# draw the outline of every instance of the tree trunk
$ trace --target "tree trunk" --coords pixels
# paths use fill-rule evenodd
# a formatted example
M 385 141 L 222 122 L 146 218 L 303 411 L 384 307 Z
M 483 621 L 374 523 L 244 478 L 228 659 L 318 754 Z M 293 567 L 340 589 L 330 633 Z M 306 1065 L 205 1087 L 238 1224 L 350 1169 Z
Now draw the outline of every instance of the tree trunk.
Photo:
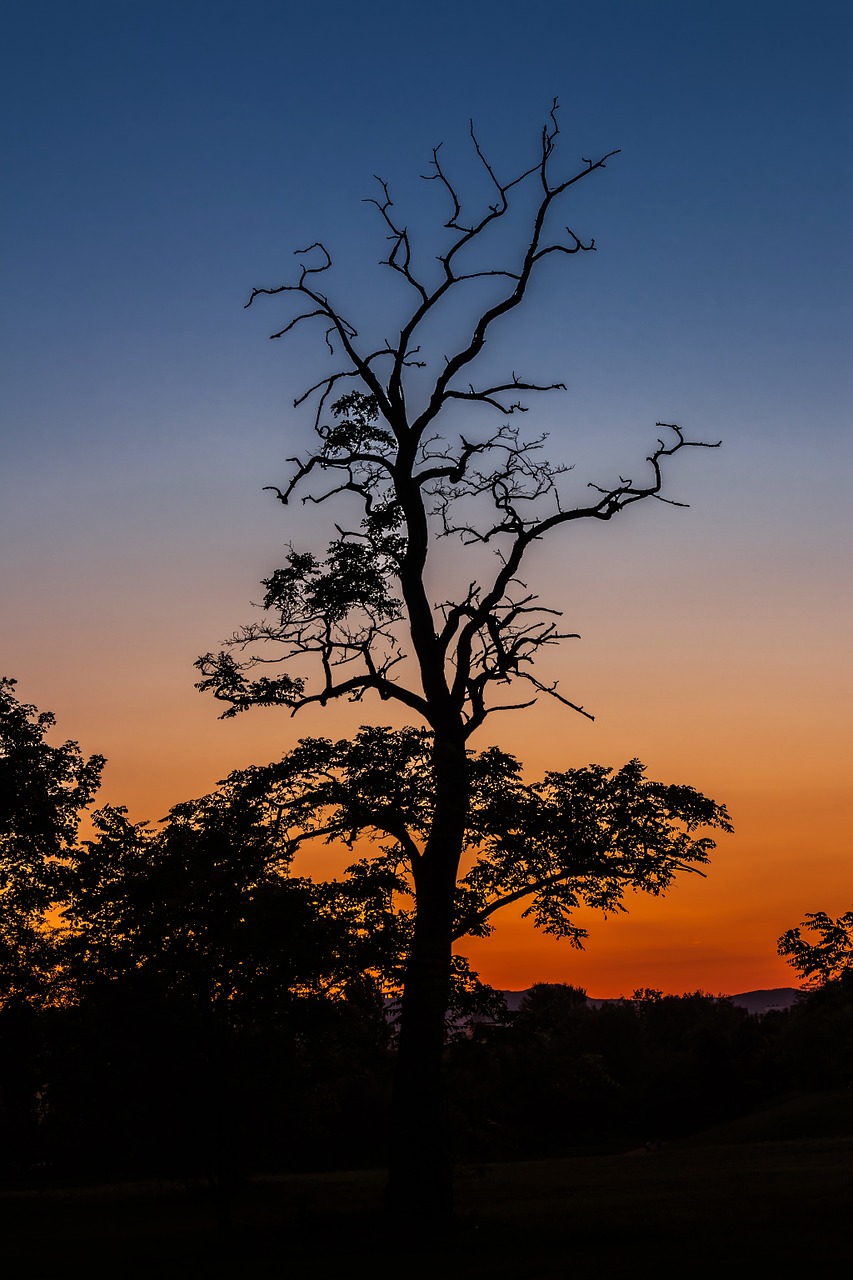
M 463 743 L 435 743 L 436 800 L 432 829 L 420 863 L 415 869 L 416 919 L 412 949 L 406 970 L 393 1098 L 391 1146 L 387 1202 L 396 1223 L 428 1222 L 433 1229 L 449 1223 L 452 1212 L 452 1169 L 443 1081 L 443 1056 L 446 1014 L 450 993 L 450 972 L 455 888 L 469 802 L 468 764 Z

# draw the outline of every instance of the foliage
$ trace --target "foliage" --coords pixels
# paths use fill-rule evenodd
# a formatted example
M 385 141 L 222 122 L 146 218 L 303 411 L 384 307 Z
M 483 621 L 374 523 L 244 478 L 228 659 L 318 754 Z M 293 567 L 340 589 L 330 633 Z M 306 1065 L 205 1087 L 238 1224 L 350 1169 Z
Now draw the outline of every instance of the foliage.
M 726 809 L 687 786 L 661 784 L 646 778 L 644 766 L 635 759 L 618 770 L 596 765 L 547 774 L 543 782 L 525 787 L 516 779 L 513 789 L 490 787 L 482 833 L 485 849 L 472 870 L 462 877 L 463 925 L 470 932 L 487 930 L 490 914 L 508 903 L 530 898 L 524 913 L 546 932 L 578 942 L 586 935 L 573 921 L 573 909 L 582 904 L 606 911 L 622 910 L 626 888 L 657 895 L 669 887 L 677 872 L 695 871 L 708 862 L 715 840 L 700 831 L 716 828 L 726 832 L 732 830 Z
M 75 841 L 81 814 L 96 793 L 105 759 L 97 755 L 84 758 L 77 743 L 69 740 L 56 747 L 45 740 L 56 719 L 52 714 L 18 700 L 13 678 L 0 678 L 0 1002 L 15 996 L 30 999 L 50 998 L 53 973 L 52 955 L 48 940 L 49 913 L 67 892 L 67 861 Z
M 780 955 L 786 958 L 810 988 L 820 987 L 837 980 L 853 971 L 853 909 L 834 919 L 824 912 L 808 913 L 801 924 L 786 931 L 778 940 L 777 948 Z
M 434 806 L 432 734 L 412 728 L 396 730 L 364 726 L 352 740 L 304 739 L 278 762 L 232 773 L 213 794 L 175 807 L 159 831 L 129 822 L 124 811 L 108 808 L 93 815 L 97 836 L 71 854 L 73 892 L 66 913 L 69 953 L 79 976 L 158 972 L 168 984 L 209 1002 L 288 1001 L 290 991 L 344 993 L 368 982 L 386 996 L 399 995 L 414 924 L 412 866 L 430 833 Z M 709 829 L 730 830 L 727 812 L 690 788 L 653 783 L 637 760 L 616 771 L 597 766 L 548 774 L 541 784 L 526 784 L 516 758 L 494 747 L 470 756 L 472 787 L 464 851 L 470 865 L 457 886 L 454 937 L 486 936 L 498 909 L 519 901 L 538 926 L 579 946 L 586 932 L 573 918 L 579 906 L 622 911 L 626 889 L 659 894 L 679 871 L 700 871 L 714 846 Z M 309 841 L 375 851 L 352 862 L 342 878 L 316 882 L 291 874 L 295 854 Z M 461 958 L 456 956 L 450 1013 L 452 1025 L 487 1008 L 489 997 Z
M 823 912 L 807 913 L 801 924 L 786 931 L 778 940 L 777 948 L 804 980 L 803 992 L 787 1026 L 780 1053 L 786 1073 L 802 1087 L 846 1087 L 853 1081 L 853 910 L 834 918 Z
M 72 857 L 70 901 L 66 909 L 66 957 L 79 991 L 111 981 L 147 983 L 167 996 L 189 999 L 201 1008 L 220 1009 L 230 1020 L 255 1016 L 263 1006 L 280 1012 L 300 997 L 354 995 L 367 986 L 385 954 L 380 939 L 370 935 L 368 926 L 377 914 L 375 884 L 366 885 L 356 870 L 351 880 L 320 885 L 290 874 L 291 851 L 282 830 L 274 793 L 265 794 L 260 784 L 264 769 L 235 772 L 211 795 L 175 806 L 159 830 L 129 822 L 123 809 L 105 809 L 94 813 L 96 838 L 85 842 Z
M 618 770 L 597 766 L 548 773 L 541 783 L 525 784 L 518 760 L 495 746 L 480 753 L 469 751 L 471 790 L 464 841 L 464 857 L 473 861 L 456 886 L 455 939 L 490 934 L 494 912 L 512 903 L 529 901 L 524 910 L 541 929 L 579 944 L 586 932 L 572 918 L 581 904 L 606 911 L 622 910 L 626 888 L 659 895 L 679 871 L 697 871 L 707 863 L 715 842 L 707 830 L 731 830 L 727 810 L 689 787 L 657 783 L 645 777 L 644 766 L 636 759 Z M 266 809 L 276 815 L 277 835 L 285 862 L 306 841 L 374 842 L 374 857 L 361 859 L 349 868 L 347 881 L 332 887 L 335 902 L 362 902 L 361 931 L 374 938 L 385 955 L 404 954 L 411 927 L 412 867 L 420 859 L 434 821 L 435 797 L 433 735 L 425 730 L 368 726 L 350 740 L 304 739 L 280 761 L 250 775 L 255 782 L 263 778 Z M 226 790 L 242 784 L 240 774 L 231 776 Z

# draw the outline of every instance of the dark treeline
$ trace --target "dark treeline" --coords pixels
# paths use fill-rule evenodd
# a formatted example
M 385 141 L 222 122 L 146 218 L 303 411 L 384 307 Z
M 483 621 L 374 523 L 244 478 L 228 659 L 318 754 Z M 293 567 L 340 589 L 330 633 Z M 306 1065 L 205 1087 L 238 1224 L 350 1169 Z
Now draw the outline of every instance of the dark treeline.
M 486 1159 L 557 1156 L 586 1151 L 623 1150 L 669 1141 L 733 1119 L 793 1091 L 844 1088 L 853 1079 L 853 981 L 846 977 L 830 987 L 804 995 L 791 1010 L 752 1016 L 729 1000 L 699 992 L 677 996 L 642 990 L 632 998 L 590 1007 L 582 990 L 570 986 L 541 984 L 528 991 L 518 1012 L 505 1026 L 475 1028 L 473 1035 L 448 1047 L 452 1096 L 465 1158 Z
M 145 978 L 114 980 L 92 989 L 76 1004 L 44 1008 L 13 999 L 0 1012 L 0 1119 L 4 1183 L 137 1178 L 144 1176 L 202 1177 L 226 1184 L 251 1173 L 379 1165 L 387 1155 L 386 1116 L 394 1053 L 394 1020 L 365 993 L 295 995 L 277 1011 L 262 1003 L 241 1009 L 204 1004 L 195 993 Z M 805 997 L 790 1011 L 754 1016 L 726 1000 L 699 993 L 673 997 L 650 993 L 592 1008 L 579 988 L 542 984 L 531 989 L 517 1013 L 495 1023 L 474 1023 L 450 1033 L 446 1049 L 448 1095 L 459 1160 L 523 1158 L 626 1149 L 669 1141 L 743 1114 L 791 1091 L 845 1087 L 853 1075 L 853 981 L 846 977 Z

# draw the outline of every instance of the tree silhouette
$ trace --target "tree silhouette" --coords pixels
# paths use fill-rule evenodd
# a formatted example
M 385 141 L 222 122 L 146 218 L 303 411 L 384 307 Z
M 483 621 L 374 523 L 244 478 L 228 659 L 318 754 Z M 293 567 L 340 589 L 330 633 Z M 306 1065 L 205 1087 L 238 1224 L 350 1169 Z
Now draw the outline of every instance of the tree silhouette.
M 777 950 L 797 972 L 803 983 L 801 994 L 791 1012 L 780 1047 L 779 1057 L 785 1074 L 795 1086 L 813 1089 L 849 1087 L 853 1076 L 853 909 L 835 918 L 822 911 L 807 913 L 799 925 L 785 931 L 777 940 Z
M 715 841 L 699 830 L 731 830 L 726 810 L 689 787 L 657 783 L 645 777 L 644 765 L 634 759 L 618 771 L 596 765 L 547 774 L 541 783 L 525 783 L 518 760 L 494 746 L 483 752 L 468 751 L 469 800 L 462 851 L 472 864 L 455 885 L 452 939 L 490 934 L 494 914 L 503 907 L 529 899 L 524 911 L 545 931 L 579 944 L 586 934 L 573 917 L 581 904 L 612 912 L 622 909 L 626 887 L 659 895 L 680 871 L 697 870 L 707 862 Z M 257 787 L 263 788 L 265 809 L 275 816 L 279 857 L 288 866 L 297 848 L 309 841 L 374 842 L 378 850 L 349 868 L 347 881 L 330 883 L 336 894 L 345 888 L 363 905 L 360 927 L 377 939 L 390 928 L 394 936 L 377 947 L 374 965 L 389 965 L 385 981 L 398 982 L 391 958 L 408 949 L 414 917 L 399 900 L 417 898 L 415 870 L 430 840 L 437 801 L 433 734 L 428 729 L 363 727 L 352 740 L 304 739 L 279 762 L 251 772 Z
M 49 911 L 65 896 L 67 859 L 76 839 L 80 816 L 98 789 L 105 758 L 95 754 L 85 760 L 77 743 L 69 740 L 56 747 L 44 740 L 56 717 L 16 698 L 14 678 L 0 678 L 0 1003 L 15 997 L 38 1001 L 50 997 L 56 957 L 50 942 Z
M 362 925 L 376 910 L 344 883 L 318 884 L 291 874 L 292 849 L 277 813 L 278 798 L 264 768 L 252 768 L 232 773 L 209 795 L 177 805 L 157 826 L 130 822 L 124 810 L 109 807 L 93 813 L 94 835 L 69 851 L 59 959 L 65 971 L 69 1013 L 78 1032 L 55 1082 L 53 1108 L 86 1130 L 92 1172 L 194 1168 L 207 1173 L 220 1198 L 249 1160 L 260 1160 L 274 1133 L 279 1137 L 278 1160 L 308 1158 L 312 1134 L 329 1143 L 331 1125 L 322 1112 L 322 1091 L 349 1077 L 335 1060 L 349 1053 L 352 1073 L 377 1062 L 384 1074 L 388 1031 L 376 970 L 380 941 Z M 355 1129 L 362 1119 L 346 1116 L 338 1127 Z
M 807 913 L 801 924 L 784 932 L 777 942 L 778 953 L 788 961 L 810 988 L 818 988 L 837 981 L 845 974 L 853 974 L 853 909 L 834 919 L 824 912 Z
M 63 956 L 78 996 L 114 983 L 144 985 L 164 998 L 177 997 L 236 1022 L 281 1012 L 291 1000 L 306 996 L 340 998 L 372 987 L 377 1002 L 385 971 L 399 964 L 401 922 L 385 909 L 386 891 L 381 876 L 317 884 L 292 874 L 291 863 L 299 841 L 291 838 L 282 814 L 281 764 L 233 772 L 212 794 L 176 805 L 158 827 L 131 822 L 123 808 L 106 807 L 93 813 L 94 836 L 69 851 Z
M 579 501 L 569 496 L 564 466 L 546 460 L 543 435 L 525 434 L 517 424 L 529 395 L 562 389 L 509 372 L 495 375 L 481 357 L 497 325 L 520 305 L 542 269 L 596 248 L 569 227 L 554 228 L 555 217 L 573 188 L 604 169 L 614 150 L 563 178 L 553 174 L 558 127 L 555 101 L 534 164 L 509 179 L 500 178 L 470 127 L 477 167 L 491 194 L 473 214 L 436 147 L 427 176 L 450 205 L 437 258 L 423 260 L 383 180 L 373 201 L 390 246 L 384 262 L 412 297 L 394 341 L 366 347 L 345 311 L 323 289 L 333 258 L 319 241 L 298 252 L 302 264 L 293 282 L 253 290 L 247 306 L 268 295 L 291 303 L 291 317 L 271 336 L 279 340 L 303 324 L 319 324 L 331 367 L 294 405 L 313 404 L 316 444 L 308 454 L 290 460 L 294 470 L 282 488 L 270 486 L 285 506 L 301 491 L 303 502 L 359 504 L 358 528 L 338 524 L 324 556 L 290 547 L 284 565 L 265 581 L 264 618 L 236 633 L 221 652 L 199 658 L 200 686 L 227 704 L 226 716 L 256 706 L 282 705 L 291 711 L 340 698 L 361 701 L 368 692 L 401 705 L 427 728 L 428 786 L 420 802 L 420 843 L 387 828 L 409 861 L 415 897 L 413 929 L 406 971 L 395 1094 L 396 1140 L 389 1180 L 390 1203 L 399 1214 L 440 1218 L 450 1208 L 450 1176 L 442 1135 L 441 1062 L 457 904 L 457 879 L 474 807 L 477 765 L 467 749 L 472 736 L 494 713 L 528 707 L 543 693 L 585 716 L 590 714 L 536 672 L 542 649 L 566 638 L 557 609 L 541 602 L 520 576 L 539 542 L 578 522 L 609 521 L 640 502 L 663 500 L 664 469 L 677 454 L 694 447 L 717 447 L 689 439 L 677 424 L 657 424 L 662 434 L 643 462 L 643 478 L 591 484 Z M 487 889 L 508 897 L 534 891 L 533 915 L 554 932 L 564 929 L 560 897 L 573 891 L 545 870 L 507 890 L 506 884 L 540 844 L 519 827 L 513 841 L 493 852 L 480 880 L 466 883 L 474 923 L 487 924 Z M 438 544 L 443 537 L 459 544 L 453 568 L 463 586 L 434 598 L 429 576 Z M 467 333 L 451 352 L 436 349 L 435 333 Z M 402 801 L 395 792 L 385 823 Z M 639 840 L 635 868 L 644 867 Z

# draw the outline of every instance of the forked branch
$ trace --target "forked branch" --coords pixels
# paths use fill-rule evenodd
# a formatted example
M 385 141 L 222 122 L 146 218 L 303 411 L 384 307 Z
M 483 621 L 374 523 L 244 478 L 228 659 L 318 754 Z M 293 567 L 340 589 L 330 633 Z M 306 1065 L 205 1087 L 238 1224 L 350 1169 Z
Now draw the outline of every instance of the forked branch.
M 266 486 L 285 505 L 301 490 L 302 501 L 317 504 L 348 495 L 362 507 L 361 527 L 338 530 L 325 559 L 292 555 L 270 582 L 265 608 L 279 614 L 275 622 L 246 629 L 228 643 L 242 654 L 239 664 L 228 654 L 200 659 L 204 684 L 237 710 L 256 702 L 281 702 L 295 710 L 312 702 L 364 697 L 368 690 L 416 710 L 435 731 L 453 722 L 465 739 L 495 711 L 529 703 L 490 699 L 490 688 L 518 681 L 591 719 L 591 713 L 535 674 L 535 661 L 542 648 L 576 635 L 556 628 L 553 614 L 517 581 L 531 547 L 559 528 L 582 520 L 608 520 L 648 499 L 684 506 L 662 493 L 666 464 L 685 448 L 717 448 L 719 444 L 688 439 L 680 425 L 657 423 L 663 435 L 644 461 L 651 472 L 640 482 L 623 476 L 612 486 L 589 483 L 590 501 L 570 504 L 561 488 L 566 467 L 544 457 L 545 435 L 523 437 L 510 419 L 526 412 L 528 395 L 566 389 L 563 382 L 543 383 L 512 374 L 463 383 L 460 376 L 478 359 L 493 325 L 523 303 L 536 268 L 545 260 L 591 252 L 596 244 L 566 225 L 558 236 L 550 231 L 552 211 L 573 186 L 606 167 L 614 149 L 565 178 L 552 175 L 559 120 L 554 100 L 536 161 L 507 180 L 499 176 L 470 124 L 471 144 L 493 194 L 477 212 L 464 212 L 466 201 L 435 147 L 427 180 L 442 187 L 451 207 L 443 228 L 451 233 L 451 244 L 438 254 L 439 276 L 433 283 L 415 265 L 415 248 L 406 223 L 398 218 L 388 184 L 378 177 L 379 195 L 368 200 L 380 215 L 390 247 L 383 263 L 404 279 L 417 296 L 395 342 L 364 353 L 356 329 L 318 285 L 332 267 L 332 256 L 320 241 L 298 252 L 300 267 L 294 283 L 252 290 L 247 307 L 261 296 L 291 295 L 301 305 L 274 337 L 284 337 L 305 321 L 321 321 L 329 353 L 346 359 L 295 399 L 296 406 L 315 400 L 316 448 L 306 457 L 289 459 L 292 472 L 286 484 Z M 494 573 L 475 577 L 461 598 L 437 606 L 427 594 L 427 565 L 435 537 L 456 537 L 463 544 L 498 550 Z M 513 209 L 518 191 L 532 181 L 535 197 L 526 237 L 513 262 L 490 269 L 466 261 L 467 250 Z M 469 318 L 469 339 L 439 362 L 417 337 L 427 322 L 433 325 L 441 308 L 454 305 Z M 481 405 L 506 418 L 499 428 L 480 437 L 435 422 L 445 410 Z M 312 689 L 304 675 L 250 680 L 251 667 L 269 662 L 258 647 L 271 643 L 284 667 L 304 658 L 319 662 L 320 686 Z M 472 281 L 492 278 L 499 296 L 484 308 L 472 310 Z M 420 369 L 420 411 L 409 413 L 404 386 L 411 367 Z

